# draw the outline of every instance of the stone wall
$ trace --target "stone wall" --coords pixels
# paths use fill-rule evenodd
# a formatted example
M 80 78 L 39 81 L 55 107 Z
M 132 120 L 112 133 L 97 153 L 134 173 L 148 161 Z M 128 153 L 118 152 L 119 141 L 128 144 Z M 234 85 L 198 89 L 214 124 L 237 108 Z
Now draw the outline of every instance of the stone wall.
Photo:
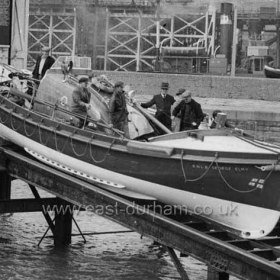
M 170 94 L 175 93 L 177 89 L 184 87 L 190 89 L 193 93 L 194 96 L 211 98 L 222 98 L 245 99 L 263 100 L 270 101 L 280 101 L 280 79 L 275 79 L 243 77 L 218 76 L 202 75 L 171 74 L 157 73 L 127 72 L 120 71 L 109 72 L 100 72 L 101 73 L 105 73 L 108 77 L 114 81 L 120 80 L 129 85 L 134 89 L 137 89 L 138 94 L 151 95 L 159 93 L 161 82 L 170 82 Z

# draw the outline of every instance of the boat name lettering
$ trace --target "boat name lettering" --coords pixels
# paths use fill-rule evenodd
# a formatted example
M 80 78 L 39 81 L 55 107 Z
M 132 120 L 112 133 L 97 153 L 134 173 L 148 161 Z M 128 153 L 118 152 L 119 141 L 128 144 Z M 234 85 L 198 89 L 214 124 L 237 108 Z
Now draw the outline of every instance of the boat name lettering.
M 247 172 L 248 170 L 248 168 L 242 167 L 234 167 L 234 171 L 237 172 Z
M 192 164 L 192 168 L 197 169 L 203 169 L 205 170 L 209 168 L 209 165 L 197 164 Z M 231 167 L 226 167 L 222 166 L 216 167 L 218 166 L 212 166 L 211 169 L 214 170 L 218 170 L 219 167 L 219 170 L 226 171 L 230 171 L 232 170 Z

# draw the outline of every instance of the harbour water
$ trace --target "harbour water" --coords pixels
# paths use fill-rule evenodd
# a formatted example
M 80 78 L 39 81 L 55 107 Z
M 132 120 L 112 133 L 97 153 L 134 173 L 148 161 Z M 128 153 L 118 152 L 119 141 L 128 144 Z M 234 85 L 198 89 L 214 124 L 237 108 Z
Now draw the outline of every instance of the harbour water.
M 0 280 L 41 279 L 48 280 L 107 279 L 118 280 L 129 279 L 149 280 L 158 279 L 167 280 L 180 279 L 179 275 L 170 258 L 162 246 L 154 244 L 152 240 L 133 232 L 108 233 L 128 230 L 119 225 L 92 213 L 81 212 L 75 214 L 75 218 L 83 233 L 97 233 L 85 236 L 87 241 L 85 244 L 81 235 L 72 236 L 72 244 L 65 248 L 54 248 L 52 238 L 45 238 L 38 247 L 38 243 L 47 229 L 47 224 L 42 213 L 26 213 L 4 214 L 0 215 Z M 181 261 L 191 280 L 203 280 L 207 278 L 207 269 L 204 264 L 190 257 L 183 257 Z M 27 185 L 19 180 L 14 180 L 12 186 L 12 198 L 30 198 L 32 195 Z M 78 231 L 73 223 L 73 233 L 78 235 Z M 40 192 L 41 196 L 47 197 L 48 193 Z

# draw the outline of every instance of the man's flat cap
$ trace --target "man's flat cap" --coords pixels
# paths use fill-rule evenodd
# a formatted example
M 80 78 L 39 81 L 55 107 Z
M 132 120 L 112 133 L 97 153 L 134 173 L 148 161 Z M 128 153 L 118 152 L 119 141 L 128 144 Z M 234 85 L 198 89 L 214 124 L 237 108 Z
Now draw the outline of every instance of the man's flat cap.
M 82 77 L 79 79 L 79 83 L 88 82 L 89 80 L 89 78 L 87 77 Z
M 182 93 L 181 97 L 183 98 L 187 98 L 192 96 L 192 92 L 188 90 L 186 91 L 183 93 Z
M 117 81 L 114 85 L 115 89 L 117 87 L 122 87 L 123 88 L 124 87 L 124 83 L 121 81 Z
M 186 90 L 185 88 L 180 88 L 176 94 L 178 96 L 183 94 Z

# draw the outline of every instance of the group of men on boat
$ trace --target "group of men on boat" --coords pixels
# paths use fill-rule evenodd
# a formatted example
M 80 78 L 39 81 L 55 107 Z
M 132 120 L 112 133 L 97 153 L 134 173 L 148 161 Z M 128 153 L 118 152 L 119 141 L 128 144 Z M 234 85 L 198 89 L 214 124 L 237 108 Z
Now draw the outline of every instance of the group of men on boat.
M 172 95 L 168 94 L 169 87 L 169 83 L 163 82 L 161 85 L 161 90 L 159 94 L 154 95 L 150 101 L 144 103 L 140 103 L 141 107 L 146 108 L 156 106 L 155 118 L 172 132 L 172 122 L 175 123 L 175 117 L 181 121 L 177 130 L 182 131 L 196 129 L 200 126 L 200 124 L 206 116 L 203 112 L 200 104 L 193 99 L 191 91 L 182 88 L 177 91 L 175 99 Z M 73 90 L 73 96 L 72 112 L 85 116 L 91 107 L 90 102 L 90 93 L 87 89 L 89 82 L 93 88 L 97 88 L 102 90 L 110 96 L 108 103 L 112 126 L 122 132 L 128 138 L 128 113 L 126 101 L 126 94 L 124 90 L 124 84 L 121 80 L 113 84 L 104 78 L 106 84 L 102 83 L 96 76 L 92 75 L 88 77 L 83 77 L 79 79 L 79 86 Z M 220 110 L 215 110 L 213 116 L 210 128 L 215 128 L 215 119 Z
M 141 103 L 142 108 L 147 108 L 156 105 L 156 112 L 155 117 L 170 130 L 172 126 L 172 119 L 178 117 L 181 121 L 179 130 L 182 131 L 186 130 L 197 129 L 204 118 L 204 115 L 201 108 L 201 105 L 192 98 L 191 91 L 182 88 L 176 93 L 177 101 L 173 96 L 168 94 L 169 87 L 169 83 L 163 82 L 161 86 L 161 90 L 160 94 L 154 95 L 150 101 L 145 103 Z M 173 111 L 171 109 L 173 105 Z
M 78 81 L 78 86 L 73 90 L 71 111 L 76 114 L 82 117 L 75 125 L 82 127 L 85 121 L 85 118 L 92 106 L 90 102 L 91 98 L 91 94 L 88 88 L 89 84 L 94 89 L 103 92 L 108 101 L 111 124 L 113 127 L 121 132 L 127 137 L 129 137 L 128 118 L 127 101 L 126 93 L 124 90 L 124 84 L 121 80 L 113 84 L 103 75 L 98 76 L 94 74 L 90 74 L 92 75 L 80 77 Z M 155 118 L 170 131 L 181 131 L 197 129 L 206 116 L 203 112 L 200 104 L 192 98 L 192 92 L 184 88 L 180 88 L 174 96 L 169 94 L 169 82 L 162 82 L 161 86 L 160 93 L 153 96 L 150 101 L 139 104 L 143 108 L 156 107 Z M 44 47 L 42 50 L 42 55 L 37 60 L 32 75 L 33 79 L 38 80 L 38 85 L 46 72 L 54 63 L 54 59 L 50 54 L 50 48 Z M 208 127 L 213 128 L 216 126 L 215 119 L 220 110 L 214 110 L 211 123 Z M 137 103 L 133 99 L 132 103 Z M 65 82 L 65 74 L 64 79 Z

